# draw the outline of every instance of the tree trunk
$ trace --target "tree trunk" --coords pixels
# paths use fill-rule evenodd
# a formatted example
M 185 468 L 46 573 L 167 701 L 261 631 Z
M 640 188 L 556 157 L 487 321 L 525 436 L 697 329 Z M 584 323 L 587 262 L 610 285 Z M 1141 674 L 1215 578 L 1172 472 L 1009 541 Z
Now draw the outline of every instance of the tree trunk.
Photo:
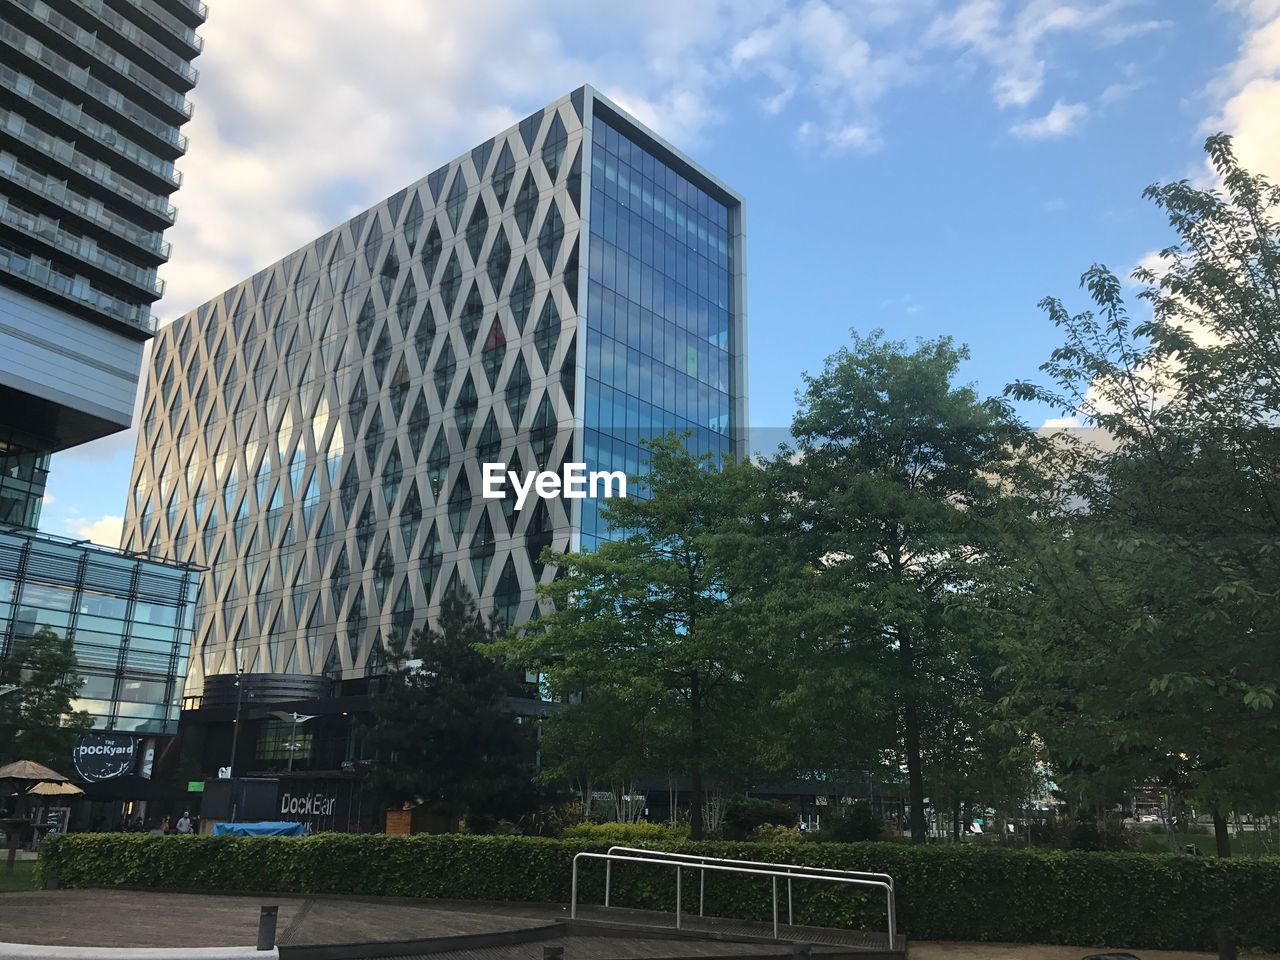
M 1212 812 L 1213 818 L 1216 849 L 1218 857 L 1227 858 L 1231 857 L 1231 842 L 1227 827 L 1227 821 L 1220 811 L 1219 807 L 1215 804 Z M 1219 960 L 1237 960 L 1237 953 L 1233 931 L 1223 923 L 1216 928 Z
M 961 830 L 961 803 L 958 798 L 953 805 L 953 813 L 952 830 L 954 842 L 959 842 Z
M 925 842 L 927 835 L 924 808 L 919 718 L 915 701 L 913 652 L 909 633 L 904 630 L 899 633 L 899 648 L 902 688 L 904 703 L 904 735 L 909 785 L 909 817 L 912 841 L 918 843 Z
M 1231 842 L 1226 819 L 1220 812 L 1216 804 L 1212 812 L 1214 824 L 1216 852 L 1219 857 L 1227 858 L 1231 857 Z
M 703 804 L 704 800 L 703 763 L 703 740 L 700 680 L 695 674 L 691 684 L 691 781 L 691 789 L 690 839 L 695 840 L 704 840 Z

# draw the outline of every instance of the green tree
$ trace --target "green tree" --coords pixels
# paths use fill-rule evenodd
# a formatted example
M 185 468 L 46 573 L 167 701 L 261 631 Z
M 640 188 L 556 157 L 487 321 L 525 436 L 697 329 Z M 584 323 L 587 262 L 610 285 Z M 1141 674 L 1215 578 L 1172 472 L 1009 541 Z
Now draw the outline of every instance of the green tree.
M 1007 391 L 1016 397 L 1044 401 L 1097 429 L 1090 435 L 1061 438 L 1042 454 L 1055 486 L 1021 540 L 1029 558 L 1023 609 L 1035 606 L 1037 618 L 1011 617 L 1008 651 L 1020 701 L 1066 768 L 1110 784 L 1147 781 L 1185 784 L 1195 804 L 1212 812 L 1219 855 L 1230 855 L 1227 815 L 1230 810 L 1274 810 L 1280 785 L 1280 555 L 1280 189 L 1239 167 L 1228 138 L 1219 134 L 1205 143 L 1221 187 L 1205 190 L 1185 181 L 1148 188 L 1145 195 L 1165 211 L 1178 238 L 1156 265 L 1133 273 L 1151 316 L 1135 322 L 1128 313 L 1118 277 L 1095 264 L 1082 280 L 1097 309 L 1072 315 L 1056 298 L 1042 304 L 1066 338 L 1043 367 L 1049 384 L 1015 383 Z M 1230 934 L 1220 930 L 1220 956 L 1233 956 Z
M 559 577 L 541 591 L 554 610 L 496 647 L 516 663 L 545 672 L 554 693 L 566 698 L 577 694 L 631 704 L 634 718 L 647 718 L 643 737 L 621 740 L 614 746 L 623 756 L 634 756 L 635 742 L 652 742 L 654 755 L 667 758 L 673 772 L 689 777 L 692 785 L 691 836 L 703 835 L 703 800 L 709 777 L 732 784 L 757 771 L 753 741 L 753 677 L 765 667 L 728 582 L 718 539 L 740 520 L 757 471 L 751 466 L 730 461 L 720 465 L 688 453 L 680 437 L 670 434 L 648 443 L 649 461 L 642 494 L 611 500 L 601 512 L 616 534 L 593 551 L 545 558 L 559 565 Z M 669 769 L 661 766 L 648 772 L 661 776 Z
M 87 712 L 73 710 L 72 706 L 84 682 L 77 672 L 77 662 L 72 642 L 44 625 L 27 641 L 18 641 L 14 653 L 0 664 L 0 686 L 17 686 L 16 690 L 0 697 L 0 764 L 22 759 L 32 760 L 68 775 L 72 751 L 79 736 L 91 728 L 92 720 Z
M 586 820 L 593 816 L 592 794 L 607 787 L 615 795 L 635 794 L 634 785 L 639 778 L 663 767 L 666 759 L 656 753 L 669 736 L 662 718 L 656 715 L 649 699 L 636 696 L 634 692 L 601 687 L 570 707 L 559 711 L 543 721 L 541 742 L 542 766 L 539 777 L 548 785 L 570 783 L 582 798 L 582 815 Z
M 806 377 L 793 427 L 796 450 L 785 450 L 769 467 L 785 491 L 775 515 L 814 572 L 826 624 L 814 624 L 801 687 L 829 688 L 850 682 L 863 690 L 862 699 L 896 720 L 894 738 L 880 745 L 904 758 L 907 772 L 911 834 L 919 842 L 926 837 L 924 762 L 929 712 L 943 708 L 934 686 L 967 666 L 981 626 L 952 614 L 1003 559 L 993 523 L 1009 494 L 1016 449 L 1026 441 L 1026 431 L 1002 400 L 980 398 L 972 388 L 954 383 L 967 351 L 946 338 L 921 342 L 913 350 L 876 332 L 829 357 L 822 374 Z M 817 696 L 829 709 L 812 720 L 815 731 L 841 727 L 848 706 L 835 696 Z M 826 767 L 839 766 L 839 757 L 829 757 Z
M 469 597 L 449 593 L 442 602 L 438 623 L 415 630 L 407 639 L 397 639 L 390 643 L 385 687 L 375 699 L 367 740 L 375 752 L 374 784 L 390 801 L 422 801 L 430 811 L 449 817 L 466 817 L 471 825 L 499 818 L 515 819 L 536 808 L 538 798 L 532 784 L 536 754 L 536 726 L 522 721 L 511 710 L 510 698 L 519 692 L 519 683 L 510 670 L 478 650 L 496 640 L 498 627 L 484 618 Z
M 1044 454 L 1057 484 L 1026 544 L 1036 547 L 1028 579 L 1033 597 L 1050 616 L 1011 636 L 1019 675 L 1056 749 L 1084 771 L 1105 770 L 1109 780 L 1186 781 L 1193 799 L 1214 813 L 1220 854 L 1230 853 L 1225 814 L 1234 809 L 1274 809 L 1280 785 L 1280 611 L 1280 434 L 1280 190 L 1237 165 L 1228 137 L 1216 136 L 1205 143 L 1222 188 L 1204 191 L 1185 181 L 1148 188 L 1145 194 L 1166 212 L 1179 240 L 1163 252 L 1160 266 L 1134 272 L 1151 317 L 1137 322 L 1128 313 L 1118 277 L 1096 265 L 1082 279 L 1097 309 L 1073 315 L 1055 298 L 1042 304 L 1067 338 L 1043 367 L 1049 384 L 1013 383 L 1010 394 L 1047 402 L 1097 428 L 1093 435 L 1062 438 Z

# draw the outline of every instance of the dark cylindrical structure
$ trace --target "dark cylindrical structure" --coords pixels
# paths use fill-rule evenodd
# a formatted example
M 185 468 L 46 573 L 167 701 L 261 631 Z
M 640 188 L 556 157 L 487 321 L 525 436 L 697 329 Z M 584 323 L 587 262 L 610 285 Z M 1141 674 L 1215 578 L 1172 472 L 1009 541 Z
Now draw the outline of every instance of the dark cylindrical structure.
M 273 949 L 275 944 L 278 910 L 278 905 L 263 905 L 261 909 L 258 929 L 257 950 L 262 951 L 268 951 Z

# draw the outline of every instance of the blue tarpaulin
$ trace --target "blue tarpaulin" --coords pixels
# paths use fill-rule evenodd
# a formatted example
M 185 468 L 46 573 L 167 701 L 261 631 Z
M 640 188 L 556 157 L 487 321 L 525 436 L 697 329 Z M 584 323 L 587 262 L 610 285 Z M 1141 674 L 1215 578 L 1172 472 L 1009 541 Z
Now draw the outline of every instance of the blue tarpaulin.
M 220 822 L 213 825 L 213 836 L 231 835 L 236 836 L 304 836 L 307 832 L 305 824 L 297 822 L 289 822 L 281 821 L 269 822 L 247 822 L 243 823 L 229 822 Z

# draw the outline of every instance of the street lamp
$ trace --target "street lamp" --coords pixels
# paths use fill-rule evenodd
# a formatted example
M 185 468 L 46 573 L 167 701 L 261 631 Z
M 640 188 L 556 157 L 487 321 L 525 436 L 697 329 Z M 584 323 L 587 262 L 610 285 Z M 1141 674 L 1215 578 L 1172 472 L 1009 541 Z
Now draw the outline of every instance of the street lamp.
M 287 771 L 292 772 L 295 752 L 302 747 L 297 738 L 297 725 L 315 719 L 317 715 L 303 715 L 296 712 L 273 711 L 271 715 L 281 720 L 292 720 L 291 738 L 287 746 L 289 753 Z
M 230 757 L 228 769 L 228 779 L 230 783 L 232 799 L 231 808 L 231 822 L 235 823 L 238 810 L 238 803 L 237 790 L 234 781 L 234 769 L 240 728 L 244 686 L 243 681 L 243 675 L 238 650 L 234 650 L 236 670 L 236 678 L 237 698 Z
M 234 769 L 238 742 L 238 738 L 241 722 L 241 715 L 243 696 L 243 675 L 237 650 L 235 654 L 236 666 L 236 677 L 235 684 L 237 692 L 236 708 L 233 729 L 233 735 L 228 770 L 228 779 L 234 779 Z

